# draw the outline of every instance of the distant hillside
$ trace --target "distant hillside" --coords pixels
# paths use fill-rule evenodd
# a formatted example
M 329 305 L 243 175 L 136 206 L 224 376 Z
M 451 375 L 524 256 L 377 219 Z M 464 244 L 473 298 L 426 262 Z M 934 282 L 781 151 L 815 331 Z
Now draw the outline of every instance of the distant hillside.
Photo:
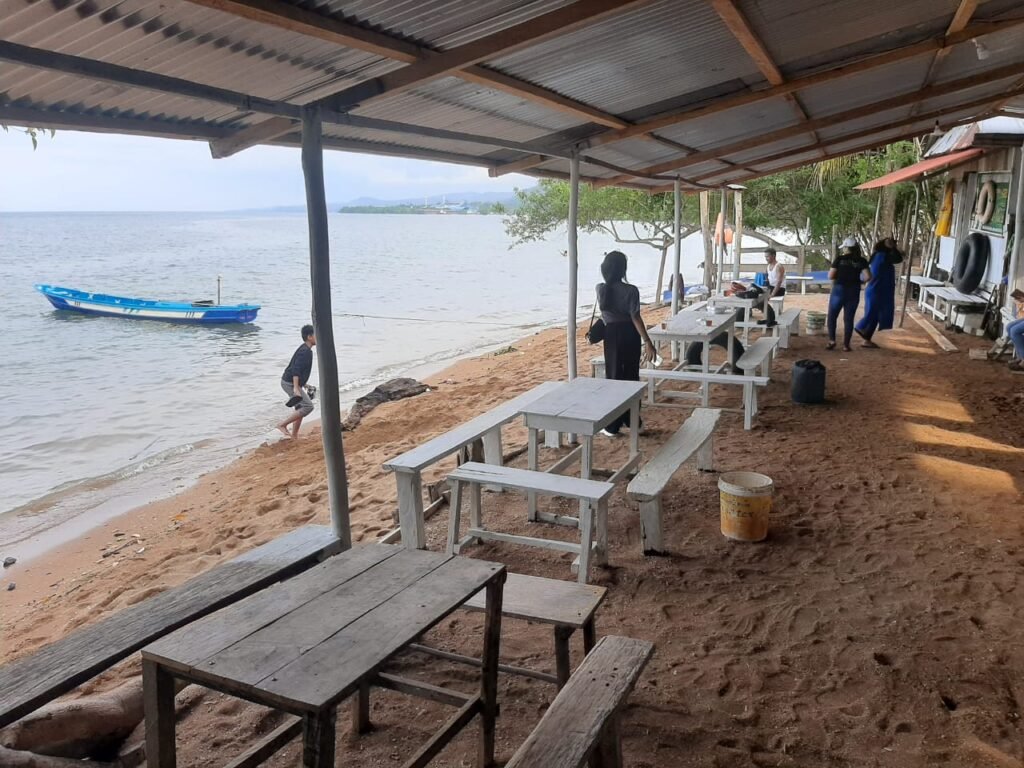
M 452 192 L 421 197 L 385 200 L 371 197 L 360 197 L 346 202 L 339 206 L 347 209 L 356 208 L 390 207 L 407 206 L 425 206 L 440 205 L 444 203 L 465 203 L 469 204 L 500 203 L 507 207 L 514 207 L 518 201 L 515 195 L 510 193 Z

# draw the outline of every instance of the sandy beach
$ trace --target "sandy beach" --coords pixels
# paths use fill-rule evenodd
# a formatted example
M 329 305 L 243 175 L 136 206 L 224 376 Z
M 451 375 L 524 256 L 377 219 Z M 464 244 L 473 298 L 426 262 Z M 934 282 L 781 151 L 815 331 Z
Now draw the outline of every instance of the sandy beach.
M 943 354 L 913 319 L 902 329 L 878 337 L 883 349 L 825 352 L 823 336 L 800 336 L 779 356 L 754 429 L 744 432 L 739 414 L 725 414 L 716 435 L 715 467 L 765 472 L 776 485 L 769 540 L 760 544 L 733 543 L 719 533 L 717 478 L 685 466 L 666 490 L 664 526 L 669 556 L 646 559 L 640 552 L 638 512 L 617 488 L 609 514 L 610 565 L 591 579 L 611 589 L 598 617 L 598 631 L 647 638 L 657 649 L 629 703 L 624 726 L 626 764 L 638 767 L 869 766 L 912 768 L 938 765 L 1007 768 L 1024 766 L 1024 640 L 1024 529 L 1020 494 L 1024 488 L 1024 381 L 997 364 L 968 360 L 968 349 L 989 347 L 987 339 L 950 335 L 959 352 Z M 321 442 L 315 429 L 295 441 L 267 444 L 177 496 L 137 509 L 38 559 L 4 570 L 1 591 L 0 661 L 7 661 L 176 584 L 300 524 L 328 522 Z M 382 462 L 545 380 L 564 378 L 564 331 L 555 329 L 511 343 L 514 350 L 463 361 L 428 379 L 434 392 L 377 408 L 346 440 L 354 542 L 371 542 L 393 527 L 395 480 L 381 469 Z M 223 765 L 259 735 L 282 723 L 280 714 L 192 687 L 179 695 L 179 765 Z M 352 764 L 389 767 L 408 757 L 450 713 L 442 706 L 375 691 L 371 713 L 377 730 L 359 739 L 339 738 L 339 755 L 357 755 Z M 510 756 L 542 714 L 555 691 L 543 682 L 504 676 L 500 682 L 499 756 Z M 468 554 L 504 563 L 513 571 L 568 580 L 570 558 L 547 551 L 486 544 Z M 549 629 L 510 620 L 503 627 L 502 655 L 513 664 L 553 669 Z M 797 407 L 788 398 L 792 362 L 811 357 L 828 366 L 828 404 Z M 471 690 L 474 671 L 411 655 L 399 662 L 405 671 L 440 685 Z M 431 633 L 437 646 L 467 651 L 478 643 L 480 618 L 457 613 Z M 485 514 L 501 530 L 526 533 L 525 503 L 512 495 L 485 495 Z M 641 449 L 650 456 L 678 426 L 686 411 L 646 408 Z M 468 730 L 433 762 L 438 766 L 472 766 L 475 729 Z M 85 692 L 104 690 L 140 673 L 135 659 L 81 688 Z M 615 465 L 627 452 L 626 440 L 606 440 L 597 445 L 598 464 Z M 439 550 L 447 524 L 446 508 L 428 523 L 428 547 Z M 823 310 L 825 296 L 787 296 L 786 305 Z M 300 751 L 294 742 L 266 764 L 295 766 Z M 601 352 L 584 341 L 580 327 L 579 371 L 589 373 L 589 358 Z M 715 404 L 737 406 L 738 394 L 730 387 L 715 393 Z M 525 443 L 525 429 L 507 430 L 506 452 Z M 433 467 L 424 480 L 442 479 L 453 461 Z

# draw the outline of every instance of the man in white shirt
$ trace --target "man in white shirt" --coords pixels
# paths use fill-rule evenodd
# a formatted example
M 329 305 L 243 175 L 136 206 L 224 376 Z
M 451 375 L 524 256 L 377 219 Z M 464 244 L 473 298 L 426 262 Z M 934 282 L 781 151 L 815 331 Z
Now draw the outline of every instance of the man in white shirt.
M 785 295 L 785 269 L 777 260 L 776 248 L 769 246 L 764 250 L 767 263 L 767 272 L 768 288 L 766 292 L 765 305 L 766 320 L 762 322 L 768 326 L 774 326 L 776 323 L 774 310 L 770 303 L 771 298 Z

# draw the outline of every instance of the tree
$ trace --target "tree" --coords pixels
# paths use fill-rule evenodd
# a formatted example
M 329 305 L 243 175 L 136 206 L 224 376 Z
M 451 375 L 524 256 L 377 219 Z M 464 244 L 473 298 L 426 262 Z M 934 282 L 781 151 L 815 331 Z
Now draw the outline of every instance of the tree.
M 38 145 L 38 139 L 39 135 L 44 133 L 49 132 L 51 138 L 55 137 L 55 130 L 35 127 L 25 127 L 16 129 L 23 132 L 31 139 L 33 150 L 37 149 Z M 9 127 L 4 124 L 0 124 L 0 128 L 7 132 L 9 131 Z
M 578 228 L 586 233 L 603 232 L 623 245 L 645 245 L 660 251 L 660 265 L 656 296 L 661 296 L 668 250 L 675 242 L 673 230 L 674 202 L 672 193 L 651 195 L 643 191 L 614 187 L 597 189 L 581 183 L 578 210 Z M 514 240 L 513 245 L 542 239 L 566 223 L 569 209 L 569 184 L 563 181 L 543 179 L 535 188 L 515 191 L 520 205 L 504 220 L 506 231 Z M 695 195 L 684 195 L 681 219 L 681 237 L 686 237 L 699 229 L 699 203 Z

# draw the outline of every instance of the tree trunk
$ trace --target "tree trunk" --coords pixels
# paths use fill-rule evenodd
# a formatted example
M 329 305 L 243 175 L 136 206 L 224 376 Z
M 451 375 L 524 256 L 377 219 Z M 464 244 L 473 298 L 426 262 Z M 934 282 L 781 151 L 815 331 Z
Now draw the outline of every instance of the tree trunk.
M 660 307 L 663 303 L 663 291 L 664 275 L 667 257 L 668 249 L 672 243 L 666 243 L 661 249 L 661 254 L 659 270 L 657 281 L 656 296 L 655 303 Z

